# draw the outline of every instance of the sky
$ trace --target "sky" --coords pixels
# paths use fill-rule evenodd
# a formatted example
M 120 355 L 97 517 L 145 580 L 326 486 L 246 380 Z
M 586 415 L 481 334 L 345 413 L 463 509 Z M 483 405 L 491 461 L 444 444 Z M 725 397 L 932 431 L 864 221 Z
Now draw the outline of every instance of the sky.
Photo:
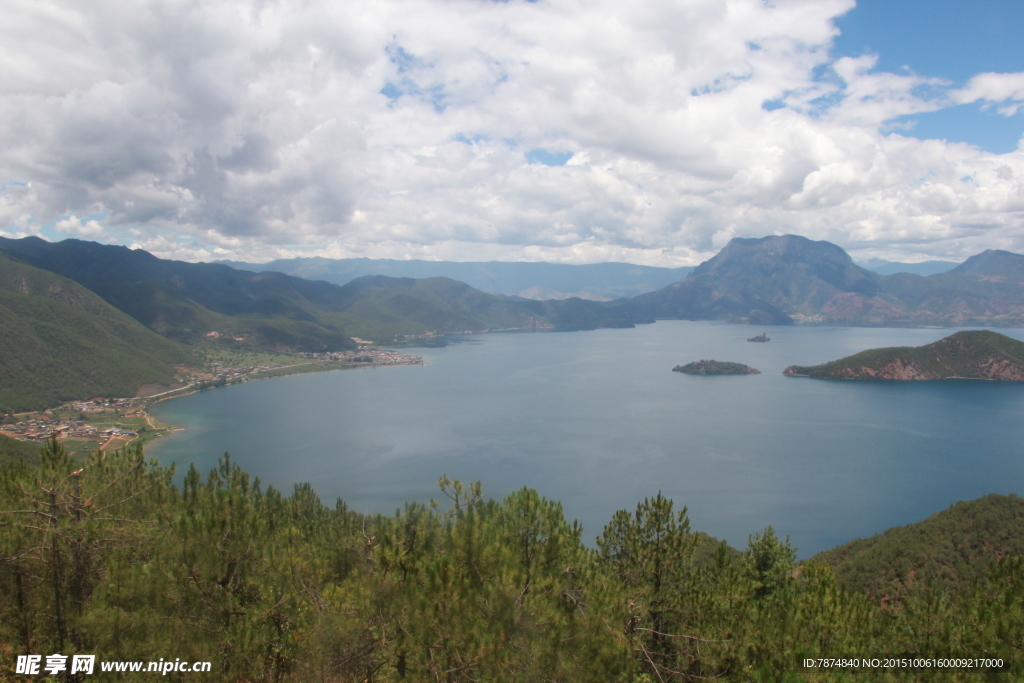
M 960 260 L 989 248 L 1024 252 L 1024 94 L 1024 2 L 1008 0 L 968 3 L 945 0 L 536 0 L 205 0 L 148 2 L 4 0 L 0 27 L 0 236 L 78 238 L 142 248 L 167 259 L 264 261 L 297 256 L 396 258 L 468 261 L 628 262 L 660 266 L 694 265 L 712 256 L 732 238 L 792 233 L 839 244 L 858 260 Z

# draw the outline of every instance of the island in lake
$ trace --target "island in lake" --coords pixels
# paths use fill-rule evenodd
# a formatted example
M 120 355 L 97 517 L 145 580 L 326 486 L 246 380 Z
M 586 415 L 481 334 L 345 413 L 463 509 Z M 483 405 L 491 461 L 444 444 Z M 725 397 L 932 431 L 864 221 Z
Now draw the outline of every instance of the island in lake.
M 1024 343 L 993 331 L 961 331 L 931 344 L 918 347 L 895 347 L 869 350 L 838 360 L 815 366 L 790 366 L 783 371 L 784 375 L 829 379 L 879 379 L 902 380 L 979 379 L 1024 382 Z
M 760 371 L 749 366 L 743 364 L 732 362 L 724 362 L 712 360 L 703 360 L 696 362 L 692 362 L 682 366 L 676 366 L 672 371 L 681 372 L 686 374 L 705 375 L 727 375 L 760 374 Z
M 769 342 L 770 338 L 767 337 L 765 333 L 761 333 L 763 334 L 747 339 L 748 342 Z

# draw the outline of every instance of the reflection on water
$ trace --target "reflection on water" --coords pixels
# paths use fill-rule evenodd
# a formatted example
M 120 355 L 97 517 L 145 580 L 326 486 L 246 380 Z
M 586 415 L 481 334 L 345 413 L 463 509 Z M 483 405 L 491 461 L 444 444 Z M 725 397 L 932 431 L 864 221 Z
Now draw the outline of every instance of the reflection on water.
M 262 481 L 288 491 L 295 482 L 310 481 L 326 503 L 340 496 L 356 511 L 391 513 L 407 501 L 434 498 L 439 475 L 484 482 L 485 493 L 497 497 L 526 485 L 563 502 L 567 516 L 579 518 L 591 540 L 616 511 L 660 491 L 688 508 L 693 527 L 744 547 L 748 536 L 770 524 L 793 541 L 803 557 L 855 538 L 921 519 L 958 501 L 992 493 L 1023 493 L 1024 385 L 969 381 L 915 382 L 833 382 L 781 376 L 788 364 L 813 365 L 874 347 L 927 344 L 952 330 L 803 327 L 753 328 L 768 333 L 771 343 L 748 343 L 752 328 L 702 322 L 666 321 L 633 329 L 570 333 L 494 334 L 460 339 L 471 342 L 418 350 L 427 366 L 383 368 L 293 376 L 209 391 L 161 403 L 153 411 L 161 421 L 189 427 L 150 446 L 150 454 L 185 469 L 190 461 L 207 472 L 225 450 Z M 707 377 L 670 372 L 673 366 L 703 359 L 740 362 L 762 370 L 762 375 Z M 1022 330 L 1002 330 L 1020 339 Z

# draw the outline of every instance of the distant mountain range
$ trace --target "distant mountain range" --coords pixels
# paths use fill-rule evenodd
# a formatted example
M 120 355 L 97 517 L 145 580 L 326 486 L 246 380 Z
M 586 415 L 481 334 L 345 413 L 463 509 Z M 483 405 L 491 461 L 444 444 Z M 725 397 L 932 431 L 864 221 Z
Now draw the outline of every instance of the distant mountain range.
M 643 312 L 655 318 L 716 319 L 755 324 L 786 324 L 797 323 L 861 325 L 1012 326 L 1024 323 L 1024 256 L 1010 252 L 990 250 L 972 257 L 948 272 L 925 276 L 903 273 L 886 276 L 858 267 L 840 247 L 824 241 L 812 241 L 794 234 L 753 239 L 735 238 L 716 256 L 696 268 L 686 279 L 632 300 Z
M 874 258 L 856 264 L 865 269 L 883 275 L 890 275 L 898 273 L 908 273 L 926 276 L 949 271 L 956 267 L 959 263 L 950 261 L 932 260 L 915 263 L 895 262 Z
M 658 289 L 684 278 L 692 271 L 693 267 L 663 268 L 620 263 L 577 265 L 535 262 L 461 262 L 356 258 L 352 259 L 329 259 L 316 257 L 277 260 L 262 264 L 231 261 L 217 262 L 237 269 L 257 272 L 272 271 L 312 280 L 320 280 L 342 285 L 362 276 L 379 275 L 401 278 L 423 278 L 444 277 L 463 282 L 486 293 L 517 296 L 537 300 L 565 299 L 573 297 L 592 300 L 606 300 L 626 298 Z
M 693 271 L 694 267 L 663 268 L 622 263 L 606 263 L 575 265 L 540 262 L 463 262 L 359 258 L 335 259 L 309 257 L 276 260 L 261 264 L 226 260 L 216 262 L 236 269 L 257 272 L 272 271 L 312 280 L 321 280 L 341 285 L 367 275 L 413 278 L 445 277 L 467 283 L 476 289 L 493 294 L 513 295 L 536 300 L 564 299 L 574 297 L 593 300 L 608 300 L 632 297 L 659 289 L 683 279 Z M 948 271 L 956 267 L 957 262 L 935 260 L 916 263 L 903 263 L 874 258 L 856 265 L 884 276 L 899 273 L 930 275 Z
M 630 305 L 573 299 L 543 302 L 488 294 L 448 278 L 416 279 L 366 275 L 342 286 L 271 272 L 241 271 L 222 264 L 190 263 L 160 259 L 144 251 L 77 240 L 52 243 L 33 237 L 14 240 L 0 238 L 0 249 L 27 263 L 74 280 L 159 334 L 190 345 L 215 339 L 252 347 L 311 351 L 334 350 L 353 347 L 352 336 L 380 342 L 394 341 L 397 337 L 500 329 L 571 330 L 631 326 L 637 322 L 651 321 Z
M 724 320 L 762 325 L 799 323 L 873 325 L 907 324 L 956 326 L 1022 324 L 1024 317 L 1024 256 L 1002 251 L 986 251 L 945 272 L 927 276 L 905 273 L 884 276 L 857 266 L 840 246 L 792 234 L 754 239 L 738 238 L 683 278 L 657 290 L 611 302 L 571 299 L 539 301 L 489 294 L 449 278 L 397 278 L 384 275 L 364 276 L 340 285 L 269 271 L 242 271 L 223 264 L 189 263 L 160 259 L 144 251 L 75 240 L 52 243 L 33 237 L 18 240 L 0 239 L 0 249 L 28 263 L 74 280 L 159 334 L 188 344 L 203 341 L 213 332 L 259 347 L 326 350 L 350 347 L 352 335 L 383 342 L 405 335 L 501 329 L 569 330 L 628 326 L 661 318 Z M 551 286 L 563 291 L 612 291 L 646 286 L 677 271 L 619 264 L 572 266 L 554 264 L 409 262 L 395 261 L 298 259 L 281 263 L 307 275 L 329 272 L 340 279 L 366 270 L 460 268 L 499 287 L 534 283 L 533 288 Z

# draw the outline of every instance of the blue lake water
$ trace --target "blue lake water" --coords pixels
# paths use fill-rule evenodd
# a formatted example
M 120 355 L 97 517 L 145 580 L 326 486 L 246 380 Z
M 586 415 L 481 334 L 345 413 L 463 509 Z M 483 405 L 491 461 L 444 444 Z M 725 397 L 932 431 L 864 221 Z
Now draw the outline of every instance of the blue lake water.
M 391 514 L 406 501 L 441 498 L 435 482 L 443 474 L 466 481 L 483 481 L 485 496 L 500 497 L 525 485 L 563 503 L 567 518 L 580 520 L 590 543 L 618 508 L 634 510 L 637 502 L 660 491 L 688 508 L 692 526 L 744 548 L 749 535 L 770 525 L 793 542 L 802 557 L 891 527 L 918 521 L 957 502 L 992 493 L 1024 493 L 1024 384 L 972 381 L 904 382 L 838 382 L 781 376 L 790 364 L 813 365 L 870 348 L 928 344 L 955 330 L 812 327 L 751 327 L 702 322 L 665 321 L 632 329 L 568 333 L 494 334 L 466 337 L 448 347 L 411 350 L 425 358 L 427 366 L 375 368 L 293 376 L 232 386 L 166 401 L 153 407 L 156 419 L 187 428 L 152 443 L 147 453 L 184 471 L 192 461 L 205 474 L 226 450 L 246 471 L 287 492 L 295 482 L 309 481 L 328 505 L 341 496 L 354 511 Z M 762 370 L 762 375 L 703 377 L 671 372 L 673 366 L 702 359 L 742 362 Z M 761 344 L 745 341 L 764 330 L 773 341 Z M 1024 329 L 999 331 L 1024 340 Z

